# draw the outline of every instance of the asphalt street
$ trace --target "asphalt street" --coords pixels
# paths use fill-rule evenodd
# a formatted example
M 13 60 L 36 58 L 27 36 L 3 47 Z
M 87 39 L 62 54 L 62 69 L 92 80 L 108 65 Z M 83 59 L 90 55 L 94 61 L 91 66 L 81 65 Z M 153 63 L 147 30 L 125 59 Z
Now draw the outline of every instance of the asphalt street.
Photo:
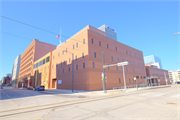
M 21 106 L 25 107 L 34 106 L 41 103 L 47 104 L 52 103 L 56 103 L 58 102 L 62 104 L 53 108 L 45 109 L 38 110 L 29 112 L 24 112 L 17 114 L 10 114 L 6 116 L 1 116 L 0 119 L 5 120 L 37 120 L 35 119 L 42 120 L 180 120 L 180 86 L 174 85 L 175 86 L 165 88 L 137 91 L 138 92 L 127 93 L 112 95 L 107 95 L 107 98 L 102 99 L 83 102 L 77 102 L 73 104 L 67 105 L 69 104 L 63 105 L 63 103 L 67 103 L 72 101 L 81 100 L 86 100 L 90 98 L 97 97 L 97 96 L 102 97 L 102 95 L 98 94 L 90 94 L 88 95 L 84 93 L 78 94 L 56 94 L 58 93 L 50 94 L 47 92 L 27 91 L 16 89 L 7 89 L 1 90 L 1 100 L 0 102 L 2 107 L 1 109 L 2 111 L 7 110 L 12 110 L 16 108 L 20 108 Z M 86 96 L 84 98 L 78 96 Z M 30 101 L 27 99 L 31 99 Z

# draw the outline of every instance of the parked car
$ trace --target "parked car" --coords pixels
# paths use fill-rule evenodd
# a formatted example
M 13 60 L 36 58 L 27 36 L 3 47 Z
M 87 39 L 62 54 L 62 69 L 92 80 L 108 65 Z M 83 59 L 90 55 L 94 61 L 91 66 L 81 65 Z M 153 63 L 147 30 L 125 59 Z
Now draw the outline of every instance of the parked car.
M 0 89 L 3 89 L 3 87 L 4 86 L 0 85 Z
M 33 89 L 36 91 L 44 91 L 44 89 L 45 91 L 44 86 L 40 85 L 37 86 Z
M 31 90 L 35 89 L 31 86 L 30 86 L 25 89 L 29 90 Z

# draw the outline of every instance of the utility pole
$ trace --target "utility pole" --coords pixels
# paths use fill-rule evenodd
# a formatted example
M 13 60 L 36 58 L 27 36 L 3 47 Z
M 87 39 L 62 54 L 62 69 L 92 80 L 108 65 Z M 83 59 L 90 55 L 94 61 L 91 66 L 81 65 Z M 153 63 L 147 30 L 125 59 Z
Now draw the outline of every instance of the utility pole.
M 74 53 L 72 53 L 72 93 L 74 93 Z
M 104 93 L 107 93 L 106 89 L 105 76 L 105 68 L 103 67 L 103 75 L 104 73 L 103 80 L 103 87 Z M 103 60 L 103 65 L 104 67 L 104 52 L 102 52 Z

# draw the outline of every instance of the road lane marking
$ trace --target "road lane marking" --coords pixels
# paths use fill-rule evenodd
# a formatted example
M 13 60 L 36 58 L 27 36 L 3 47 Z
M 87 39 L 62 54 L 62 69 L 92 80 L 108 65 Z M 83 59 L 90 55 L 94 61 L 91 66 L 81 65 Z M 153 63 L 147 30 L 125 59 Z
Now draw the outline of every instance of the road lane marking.
M 5 93 L 6 92 L 0 91 L 3 93 L 10 99 L 11 99 L 11 97 Z

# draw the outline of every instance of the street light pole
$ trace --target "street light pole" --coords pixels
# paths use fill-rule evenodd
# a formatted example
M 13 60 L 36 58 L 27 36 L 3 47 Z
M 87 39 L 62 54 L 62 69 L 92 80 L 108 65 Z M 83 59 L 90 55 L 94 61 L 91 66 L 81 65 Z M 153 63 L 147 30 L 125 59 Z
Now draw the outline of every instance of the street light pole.
M 126 83 L 124 70 L 124 65 L 122 65 L 123 69 L 123 73 L 124 83 L 124 88 L 126 92 Z
M 105 78 L 105 68 L 103 67 L 103 72 L 104 76 L 103 77 L 103 87 L 104 93 L 108 93 L 106 91 L 106 85 L 105 81 L 106 83 Z M 103 65 L 104 67 L 104 52 L 102 52 L 103 58 Z
M 167 86 L 167 81 L 165 71 L 164 73 L 166 84 Z

